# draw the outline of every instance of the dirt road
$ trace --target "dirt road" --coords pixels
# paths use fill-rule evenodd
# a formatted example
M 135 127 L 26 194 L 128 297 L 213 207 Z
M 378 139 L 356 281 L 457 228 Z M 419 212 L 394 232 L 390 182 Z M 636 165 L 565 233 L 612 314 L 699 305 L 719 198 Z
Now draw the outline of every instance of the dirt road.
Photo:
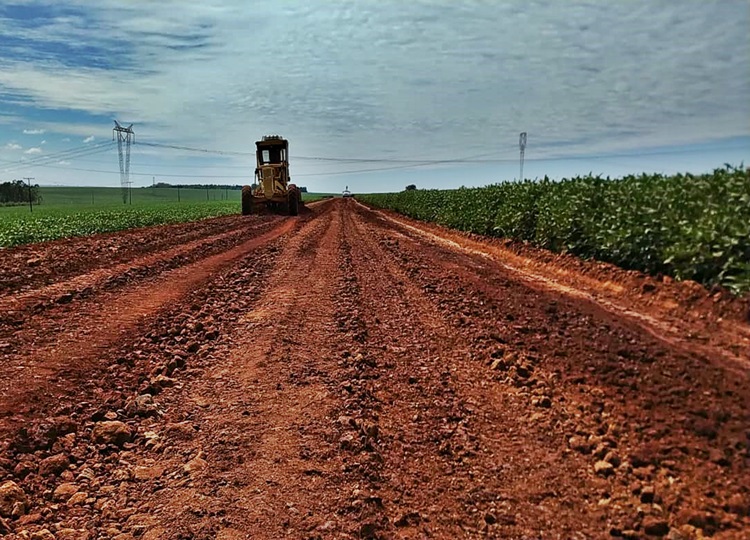
M 129 539 L 528 538 L 750 538 L 750 328 L 744 303 L 699 288 L 456 233 L 366 208 L 352 199 L 320 202 L 300 217 L 234 217 L 3 251 L 0 300 L 0 535 L 10 539 Z

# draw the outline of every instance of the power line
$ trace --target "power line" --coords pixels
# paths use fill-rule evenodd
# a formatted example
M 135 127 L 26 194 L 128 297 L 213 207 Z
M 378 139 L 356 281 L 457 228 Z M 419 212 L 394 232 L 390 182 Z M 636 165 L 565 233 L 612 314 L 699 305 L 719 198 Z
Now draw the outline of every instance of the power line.
M 433 162 L 419 164 L 403 165 L 388 167 L 373 168 L 342 171 L 333 171 L 322 173 L 297 174 L 292 176 L 297 177 L 328 176 L 344 174 L 350 174 L 388 170 L 414 168 L 424 166 L 433 165 Z M 248 174 L 240 175 L 209 175 L 173 174 L 159 173 L 157 176 L 171 178 L 212 178 L 237 179 L 248 178 Z M 97 173 L 104 174 L 120 174 L 118 171 L 50 165 L 37 165 L 41 167 L 52 168 L 72 171 Z M 130 172 L 128 176 L 153 177 L 156 173 L 140 173 Z
M 292 156 L 293 161 L 302 160 L 317 161 L 324 163 L 354 164 L 359 163 L 390 163 L 396 165 L 381 167 L 374 167 L 298 174 L 294 177 L 311 177 L 366 173 L 392 170 L 418 168 L 426 166 L 465 163 L 478 164 L 492 164 L 517 162 L 518 157 L 483 159 L 496 153 L 490 152 L 460 158 L 412 160 L 381 158 L 339 158 L 319 156 Z M 78 158 L 109 150 L 115 143 L 109 141 L 73 148 L 27 160 L 14 162 L 1 160 L 13 164 L 6 172 L 11 172 L 27 168 L 40 167 L 104 174 L 120 174 L 115 171 L 90 168 L 52 165 L 53 161 Z M 533 158 L 524 161 L 536 162 L 573 161 L 581 160 L 593 161 L 617 158 L 641 158 L 650 156 L 692 154 L 696 150 L 682 148 L 600 154 L 596 155 L 560 156 Z M 137 146 L 143 146 L 231 156 L 254 156 L 254 153 L 225 151 L 149 142 L 138 142 Z M 133 176 L 155 176 L 177 178 L 244 179 L 249 175 L 193 174 L 166 174 L 149 172 L 139 173 L 128 172 Z M 245 169 L 246 167 L 211 166 L 201 167 L 187 165 L 183 167 L 194 169 Z M 170 167 L 170 165 L 155 164 L 150 167 Z M 182 167 L 176 164 L 175 168 Z
M 55 159 L 65 157 L 69 154 L 75 154 L 81 152 L 87 152 L 94 149 L 110 146 L 112 143 L 108 141 L 97 143 L 89 145 L 84 145 L 55 152 L 51 154 L 46 154 L 20 161 L 17 163 L 32 163 L 38 161 L 43 161 L 51 159 Z
M 446 164 L 463 163 L 478 163 L 491 162 L 488 160 L 479 160 L 476 158 L 484 157 L 495 153 L 487 153 L 479 154 L 462 158 L 438 160 L 425 160 L 414 162 L 408 161 L 409 164 L 384 167 L 329 172 L 325 173 L 318 173 L 298 174 L 294 176 L 298 177 L 327 176 L 345 174 L 351 174 L 380 171 L 402 169 L 416 168 L 425 166 Z M 395 160 L 383 160 L 383 162 L 399 162 Z
M 434 163 L 455 162 L 466 161 L 495 154 L 495 152 L 488 152 L 465 158 L 443 160 L 439 159 L 412 159 L 408 160 L 404 159 L 376 158 L 350 158 L 294 155 L 290 156 L 296 161 L 303 160 L 333 162 L 350 163 L 392 163 L 415 164 L 421 164 L 429 161 Z M 172 149 L 201 153 L 236 156 L 255 156 L 255 152 L 248 152 L 228 151 L 168 144 L 149 142 L 137 142 L 135 146 L 146 146 L 159 148 Z
M 422 162 L 413 164 L 390 166 L 392 167 L 384 167 L 338 171 L 319 173 L 296 174 L 295 177 L 305 177 L 328 176 L 347 174 L 352 174 L 401 169 L 408 169 L 439 164 L 456 163 L 465 162 L 460 160 L 451 160 L 449 161 L 438 161 Z
M 377 158 L 339 158 L 323 157 L 301 156 L 292 156 L 296 160 L 309 160 L 330 162 L 353 163 L 389 163 L 412 164 L 435 163 L 433 164 L 447 163 L 470 162 L 486 156 L 494 155 L 497 152 L 488 152 L 462 158 L 448 159 L 415 159 L 411 160 L 401 159 Z
M 697 150 L 690 148 L 683 148 L 679 149 L 668 149 L 648 151 L 627 151 L 616 153 L 605 153 L 592 155 L 553 156 L 537 158 L 525 159 L 525 162 L 573 161 L 574 160 L 595 160 L 615 158 L 640 158 L 652 156 L 661 156 L 691 154 L 695 154 Z M 517 161 L 517 158 L 510 158 L 506 159 L 497 159 L 476 161 L 483 163 L 495 163 L 512 162 Z M 747 149 L 747 144 L 739 144 L 735 147 L 729 146 L 723 146 L 720 150 Z
M 297 177 L 331 176 L 335 175 L 363 173 L 388 170 L 405 169 L 414 168 L 432 165 L 466 162 L 472 157 L 464 158 L 444 160 L 433 160 L 394 166 L 340 171 L 333 171 L 318 173 L 297 174 L 292 176 Z M 178 174 L 168 174 L 160 173 L 159 177 L 186 178 L 223 178 L 228 179 L 247 178 L 248 175 L 200 175 Z M 70 167 L 62 167 L 51 165 L 40 164 L 41 167 L 56 168 L 74 171 L 91 172 L 106 174 L 118 174 L 117 172 L 97 169 Z M 129 176 L 154 176 L 154 173 L 137 173 L 129 172 Z M 481 156 L 490 154 L 479 154 Z
M 219 164 L 213 165 L 189 164 L 150 163 L 146 165 L 149 169 L 153 168 L 182 169 L 205 169 L 228 170 L 247 170 L 255 166 L 246 164 L 242 165 L 223 165 Z M 110 161 L 80 159 L 76 159 L 76 162 L 80 163 L 98 165 L 109 165 Z M 158 172 L 153 174 L 159 176 Z
M 480 159 L 497 153 L 489 152 L 468 157 L 449 159 L 427 159 L 365 158 L 348 158 L 317 156 L 294 155 L 290 157 L 295 161 L 315 161 L 341 163 L 389 163 L 422 165 L 428 163 L 432 164 L 451 163 L 503 163 L 516 162 L 518 158 L 509 157 L 505 158 Z M 695 152 L 695 149 L 668 149 L 648 151 L 629 151 L 591 155 L 556 156 L 528 159 L 523 160 L 535 162 L 573 160 L 587 160 L 617 158 L 634 158 L 650 156 L 687 154 Z M 144 142 L 139 142 L 138 145 L 181 150 L 200 153 L 223 155 L 248 156 L 254 156 L 254 152 L 247 152 L 227 151 L 168 144 Z M 746 147 L 742 144 L 741 149 Z
M 226 151 L 192 147 L 177 145 L 148 142 L 137 142 L 136 146 L 144 146 L 169 149 L 174 149 L 202 153 L 222 155 L 249 156 L 255 156 L 255 152 L 246 152 Z
M 346 174 L 353 174 L 391 170 L 416 168 L 438 164 L 462 163 L 458 160 L 446 160 L 438 162 L 432 161 L 415 164 L 401 165 L 390 167 L 384 167 L 323 172 L 319 173 L 305 173 L 292 175 L 296 177 L 332 176 Z M 248 178 L 248 175 L 206 175 L 155 173 L 151 172 L 143 173 L 130 172 L 129 176 L 142 176 L 147 177 L 156 175 L 169 178 L 194 178 L 237 179 Z M 663 155 L 653 153 L 640 155 L 632 154 L 581 157 L 558 158 L 537 158 L 524 160 L 532 162 L 540 162 L 574 160 L 591 160 L 608 159 L 614 157 L 638 158 L 648 155 Z M 73 171 L 88 172 L 104 174 L 120 174 L 119 171 L 64 166 L 45 164 L 39 164 L 34 166 Z M 475 164 L 508 163 L 517 162 L 517 158 L 474 161 L 470 162 Z M 676 152 L 680 154 L 685 152 Z
M 13 161 L 6 161 L 11 169 L 16 169 L 25 168 L 47 163 L 50 163 L 57 160 L 70 159 L 81 156 L 93 154 L 104 150 L 107 148 L 97 147 L 96 148 L 86 149 L 81 149 L 74 151 L 61 152 L 45 156 L 29 159 Z
M 75 158 L 94 154 L 105 151 L 111 147 L 114 143 L 108 142 L 82 147 L 78 147 L 30 159 L 17 161 L 1 160 L 9 165 L 4 172 L 13 172 L 37 166 L 44 166 L 55 161 Z
M 189 178 L 248 178 L 248 174 L 240 175 L 195 175 L 177 174 L 155 173 L 150 172 L 146 173 L 138 173 L 130 171 L 128 176 L 138 176 L 151 177 L 155 176 L 164 177 Z M 74 167 L 50 165 L 37 165 L 40 167 L 74 171 L 119 175 L 119 171 Z

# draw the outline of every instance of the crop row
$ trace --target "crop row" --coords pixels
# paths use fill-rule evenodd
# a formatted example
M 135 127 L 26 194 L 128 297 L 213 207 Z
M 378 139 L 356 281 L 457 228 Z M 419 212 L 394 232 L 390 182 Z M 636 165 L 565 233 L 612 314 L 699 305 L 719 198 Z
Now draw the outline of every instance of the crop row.
M 57 208 L 48 210 L 38 209 L 33 213 L 25 214 L 14 213 L 0 214 L 0 247 L 8 247 L 22 244 L 46 241 L 75 236 L 84 236 L 99 233 L 111 232 L 133 228 L 190 221 L 230 214 L 238 213 L 239 209 L 236 202 L 203 202 L 191 203 L 159 204 L 139 207 L 135 206 L 86 211 Z
M 470 232 L 527 241 L 544 248 L 614 263 L 621 267 L 697 281 L 707 286 L 722 285 L 737 293 L 750 291 L 750 169 L 727 166 L 709 174 L 647 175 L 629 176 L 613 180 L 596 176 L 577 177 L 560 181 L 544 180 L 497 184 L 485 187 L 450 190 L 413 190 L 396 193 L 359 196 L 365 202 L 419 219 Z

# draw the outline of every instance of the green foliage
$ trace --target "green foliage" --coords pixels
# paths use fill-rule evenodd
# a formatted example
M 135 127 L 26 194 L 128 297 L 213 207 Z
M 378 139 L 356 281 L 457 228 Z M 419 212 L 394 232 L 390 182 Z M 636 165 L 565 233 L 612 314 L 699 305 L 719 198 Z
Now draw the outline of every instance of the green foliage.
M 180 187 L 157 184 L 157 187 L 145 187 L 133 188 L 128 196 L 132 198 L 133 205 L 174 202 L 191 202 L 216 201 L 225 200 L 240 202 L 240 192 L 234 186 L 201 188 L 197 187 Z M 121 187 L 78 187 L 40 186 L 40 191 L 43 206 L 68 206 L 97 207 L 113 205 L 123 205 Z
M 118 231 L 130 228 L 190 221 L 223 215 L 239 213 L 240 193 L 231 186 L 202 188 L 180 187 L 178 200 L 178 188 L 171 186 L 133 188 L 132 193 L 132 205 L 122 203 L 120 188 L 100 187 L 39 187 L 43 204 L 34 206 L 32 214 L 27 206 L 0 207 L 0 248 L 68 237 Z M 302 193 L 303 201 L 310 202 L 323 198 L 326 194 L 314 193 Z
M 453 190 L 422 190 L 359 196 L 363 201 L 419 219 L 466 231 L 527 241 L 551 250 L 611 262 L 625 268 L 695 280 L 707 286 L 719 284 L 739 293 L 750 291 L 750 170 L 727 166 L 710 174 L 700 175 L 680 174 L 672 176 L 654 175 L 629 176 L 615 180 L 592 176 L 580 177 L 554 182 L 548 179 Z
M 312 192 L 302 192 L 302 198 L 303 202 L 313 202 L 327 198 L 332 198 L 333 194 L 322 193 Z
M 38 185 L 31 185 L 30 187 L 22 180 L 11 181 L 0 183 L 0 205 L 28 204 L 30 198 L 32 203 L 37 203 L 41 201 L 41 197 L 39 191 L 40 189 Z
M 32 213 L 21 213 L 16 209 L 4 209 L 0 214 L 0 247 L 8 247 L 22 244 L 46 241 L 75 236 L 80 236 L 117 231 L 132 228 L 191 221 L 224 215 L 239 213 L 238 203 L 229 201 L 218 201 L 214 202 L 197 202 L 167 203 L 135 206 L 125 205 L 91 209 L 56 207 L 39 207 Z

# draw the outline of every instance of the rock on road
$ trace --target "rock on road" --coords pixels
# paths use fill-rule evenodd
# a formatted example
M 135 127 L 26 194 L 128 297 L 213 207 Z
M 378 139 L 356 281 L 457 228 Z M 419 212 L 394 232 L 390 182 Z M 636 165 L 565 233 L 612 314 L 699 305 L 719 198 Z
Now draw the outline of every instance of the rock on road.
M 750 326 L 743 303 L 703 289 L 453 232 L 339 199 L 316 203 L 301 217 L 233 217 L 0 251 L 3 281 L 0 296 L 0 537 L 12 539 L 155 539 L 638 538 L 750 538 Z

